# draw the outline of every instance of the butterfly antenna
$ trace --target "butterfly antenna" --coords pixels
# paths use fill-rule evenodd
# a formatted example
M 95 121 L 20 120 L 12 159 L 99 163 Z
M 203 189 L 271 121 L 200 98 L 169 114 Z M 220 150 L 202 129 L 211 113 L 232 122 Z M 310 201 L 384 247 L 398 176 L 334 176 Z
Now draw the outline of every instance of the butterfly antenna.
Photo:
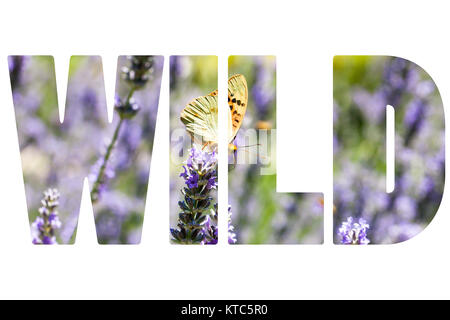
M 247 148 L 256 146 L 260 146 L 261 145 L 259 142 L 258 144 L 248 145 L 242 146 L 238 146 L 238 148 Z
M 238 148 L 234 151 L 234 155 L 235 161 L 236 162 L 237 157 L 237 153 L 238 149 L 245 148 L 245 149 L 241 151 L 244 151 L 250 153 L 250 150 L 247 149 L 250 147 L 258 146 L 262 145 L 258 143 L 258 144 L 243 146 L 238 146 Z M 257 152 L 255 152 L 256 156 L 265 160 L 269 159 L 268 158 L 268 156 L 262 155 Z

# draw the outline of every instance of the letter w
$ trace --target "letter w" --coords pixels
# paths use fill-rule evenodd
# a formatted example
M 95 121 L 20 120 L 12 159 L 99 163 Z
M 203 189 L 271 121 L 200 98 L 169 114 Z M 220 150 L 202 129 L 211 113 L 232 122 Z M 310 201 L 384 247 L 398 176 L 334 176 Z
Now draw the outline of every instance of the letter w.
M 72 56 L 70 62 L 64 121 L 60 121 L 58 109 L 54 61 L 52 56 L 10 56 L 8 59 L 27 202 L 33 243 L 40 244 L 73 244 L 75 239 L 84 179 L 88 177 L 95 218 L 98 242 L 103 244 L 116 243 L 140 243 L 158 105 L 163 63 L 163 56 L 119 56 L 118 63 L 113 121 L 108 122 L 101 57 L 95 56 Z

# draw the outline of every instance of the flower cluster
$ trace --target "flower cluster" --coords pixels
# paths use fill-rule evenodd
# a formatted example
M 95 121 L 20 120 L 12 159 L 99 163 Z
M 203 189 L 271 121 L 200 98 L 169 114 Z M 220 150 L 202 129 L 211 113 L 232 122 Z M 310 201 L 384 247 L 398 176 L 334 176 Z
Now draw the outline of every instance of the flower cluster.
M 213 229 L 211 218 L 214 219 L 214 213 L 211 217 L 211 210 L 210 210 L 212 198 L 211 192 L 217 188 L 217 153 L 213 150 L 205 149 L 195 146 L 191 150 L 185 166 L 183 166 L 184 172 L 179 175 L 185 180 L 185 186 L 182 191 L 184 201 L 179 201 L 179 206 L 181 210 L 178 220 L 178 229 L 170 229 L 174 243 L 195 243 L 199 244 L 211 241 L 217 236 L 217 230 L 215 225 Z M 208 241 L 205 229 L 209 229 L 209 239 Z
M 55 189 L 49 189 L 44 192 L 44 197 L 41 202 L 42 205 L 39 209 L 39 214 L 34 222 L 32 223 L 31 228 L 32 238 L 33 244 L 57 244 L 55 233 L 56 230 L 61 228 L 61 221 L 59 220 L 57 208 L 59 205 L 59 201 L 60 193 Z
M 370 241 L 367 237 L 367 232 L 370 227 L 364 219 L 361 218 L 355 223 L 353 217 L 348 217 L 346 221 L 344 221 L 338 231 L 338 235 L 340 236 L 341 240 L 341 244 L 351 244 L 366 245 L 370 243 Z
M 205 151 L 201 149 L 194 146 L 194 147 L 190 149 L 190 155 L 185 166 L 183 166 L 184 172 L 180 174 L 180 177 L 183 177 L 188 188 L 193 189 L 198 188 L 199 186 L 203 187 L 207 189 L 213 189 L 217 188 L 217 155 L 215 151 Z
M 140 109 L 140 107 L 135 101 L 132 97 L 126 100 L 122 100 L 119 95 L 115 94 L 115 109 L 118 113 L 121 119 L 130 119 L 134 117 L 138 112 Z
M 218 207 L 217 202 L 214 206 L 214 208 L 210 210 L 210 215 L 207 216 L 207 218 L 206 222 L 203 227 L 205 236 L 202 242 L 200 243 L 205 244 L 213 244 L 213 245 L 218 243 Z
M 217 229 L 218 221 L 218 207 L 216 203 L 213 210 L 211 208 L 211 213 L 208 217 L 206 222 L 204 228 L 205 237 L 202 244 L 217 244 L 218 240 L 218 227 Z M 232 214 L 231 210 L 231 206 L 228 206 L 228 243 L 233 244 L 237 242 L 236 233 L 235 233 L 231 218 Z
M 124 79 L 128 82 L 137 87 L 143 87 L 151 78 L 152 73 L 154 65 L 154 60 L 152 56 L 127 56 L 127 61 L 128 59 L 129 64 L 128 66 L 124 66 L 121 71 Z
M 232 215 L 231 206 L 228 206 L 228 243 L 231 244 L 235 244 L 237 241 L 237 237 L 235 231 L 235 229 L 232 223 Z

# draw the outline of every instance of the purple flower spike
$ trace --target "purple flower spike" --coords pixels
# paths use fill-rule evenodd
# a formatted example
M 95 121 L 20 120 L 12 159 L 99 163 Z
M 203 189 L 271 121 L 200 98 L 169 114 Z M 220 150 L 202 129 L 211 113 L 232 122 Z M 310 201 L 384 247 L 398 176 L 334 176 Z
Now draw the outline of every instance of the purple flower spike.
M 33 244 L 57 244 L 55 234 L 56 230 L 61 228 L 62 224 L 60 220 L 58 215 L 57 208 L 59 205 L 59 192 L 55 189 L 49 189 L 44 193 L 44 197 L 41 202 L 42 206 L 38 209 L 39 214 L 36 218 L 31 227 L 32 240 Z
M 183 177 L 188 188 L 192 189 L 197 188 L 205 185 L 208 190 L 217 188 L 217 154 L 215 151 L 203 150 L 200 148 L 195 146 L 190 150 L 190 154 L 185 166 L 183 166 L 184 172 L 180 174 L 180 177 Z
M 236 235 L 234 226 L 232 224 L 232 214 L 231 207 L 229 204 L 228 209 L 228 243 L 231 244 L 235 244 L 237 241 L 237 237 Z
M 367 232 L 370 227 L 364 219 L 360 218 L 358 222 L 354 222 L 353 217 L 348 217 L 346 222 L 344 221 L 338 231 L 338 233 L 341 238 L 341 244 L 351 244 L 366 245 L 370 243 L 370 241 L 367 237 Z
M 199 146 L 195 146 L 189 150 L 189 156 L 183 168 L 183 172 L 179 175 L 185 180 L 185 185 L 181 192 L 183 196 L 183 201 L 178 202 L 181 210 L 177 225 L 178 229 L 171 229 L 172 241 L 176 243 L 185 244 L 216 244 L 218 239 L 217 236 L 217 206 L 215 205 L 213 210 L 211 205 L 213 198 L 211 195 L 213 190 L 217 188 L 217 152 L 208 148 L 202 148 Z

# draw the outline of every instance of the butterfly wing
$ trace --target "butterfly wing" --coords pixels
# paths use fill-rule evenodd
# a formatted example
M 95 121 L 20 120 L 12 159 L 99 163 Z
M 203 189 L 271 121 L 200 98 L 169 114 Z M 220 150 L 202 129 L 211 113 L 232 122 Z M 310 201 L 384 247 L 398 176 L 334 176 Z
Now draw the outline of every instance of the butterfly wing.
M 242 124 L 242 122 L 246 112 L 248 100 L 248 89 L 246 80 L 244 76 L 240 74 L 236 74 L 231 77 L 228 81 L 228 102 L 230 110 L 231 120 L 231 129 L 229 129 L 229 144 L 233 141 L 236 135 Z
M 199 144 L 212 143 L 218 143 L 218 91 L 216 90 L 207 95 L 195 99 L 184 108 L 181 114 L 181 120 L 185 125 L 187 130 L 195 142 Z M 243 75 L 238 74 L 231 77 L 228 82 L 228 102 L 230 110 L 229 117 L 229 130 L 228 128 L 229 144 L 233 141 L 241 125 L 247 108 L 248 96 L 248 91 L 246 79 Z
M 234 139 L 235 133 L 233 136 L 232 115 L 231 117 L 232 113 L 230 111 L 228 114 L 229 117 L 228 122 L 228 137 L 234 137 L 229 140 L 230 143 Z M 208 95 L 210 96 L 218 96 L 218 90 L 215 90 Z
M 202 96 L 195 99 L 182 110 L 180 118 L 186 127 L 186 129 L 195 142 L 202 145 L 206 143 L 217 143 L 218 139 L 218 108 L 217 95 L 211 95 L 206 96 Z

